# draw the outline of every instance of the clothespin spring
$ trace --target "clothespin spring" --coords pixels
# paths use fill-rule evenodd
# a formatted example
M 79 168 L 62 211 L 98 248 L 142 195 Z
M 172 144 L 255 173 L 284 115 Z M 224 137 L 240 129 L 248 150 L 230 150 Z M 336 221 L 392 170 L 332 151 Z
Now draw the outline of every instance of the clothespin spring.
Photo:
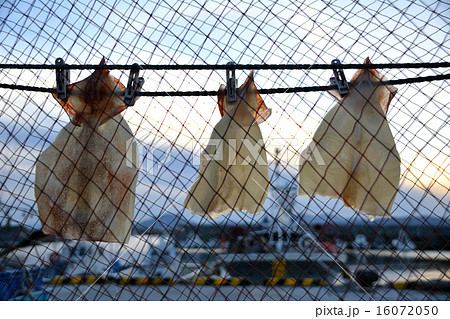
M 139 77 L 139 73 L 140 67 L 136 62 L 134 65 L 133 63 L 133 69 L 130 70 L 130 73 L 125 93 L 124 99 L 124 103 L 128 106 L 133 106 L 135 103 L 138 92 L 139 93 L 142 88 L 144 82 L 144 78 L 143 77 Z
M 342 64 L 341 63 L 339 59 L 335 59 L 330 63 L 334 66 L 333 68 L 333 72 L 334 76 L 330 78 L 330 84 L 333 85 L 337 85 L 339 93 L 342 96 L 348 93 L 349 93 L 349 85 L 346 79 L 343 69 L 338 67 Z
M 57 98 L 63 100 L 67 99 L 67 86 L 69 85 L 70 81 L 70 72 L 68 69 L 64 69 L 65 63 L 63 59 L 61 58 L 57 58 L 55 62 L 56 67 L 57 65 L 56 72 L 56 86 Z
M 227 87 L 227 101 L 231 102 L 236 101 L 237 97 L 236 92 L 237 82 L 235 73 L 235 69 L 231 69 L 227 69 L 226 71 Z M 226 64 L 232 66 L 236 64 L 233 62 L 230 62 Z M 231 77 L 230 74 L 230 70 L 231 72 Z

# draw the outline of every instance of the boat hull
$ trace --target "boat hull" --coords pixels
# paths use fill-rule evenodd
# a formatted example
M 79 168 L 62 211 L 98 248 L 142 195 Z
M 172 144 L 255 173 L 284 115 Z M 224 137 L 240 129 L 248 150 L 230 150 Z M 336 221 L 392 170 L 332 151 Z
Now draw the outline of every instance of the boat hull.
M 342 272 L 342 268 L 348 258 L 343 254 L 339 255 L 327 254 L 320 252 L 311 253 L 307 255 L 298 252 L 282 253 L 252 253 L 246 254 L 242 253 L 232 254 L 224 254 L 219 256 L 219 260 L 224 264 L 230 276 L 244 278 L 249 284 L 264 284 L 268 281 L 274 278 L 293 278 L 297 280 L 312 279 L 326 283 L 332 283 L 339 273 Z

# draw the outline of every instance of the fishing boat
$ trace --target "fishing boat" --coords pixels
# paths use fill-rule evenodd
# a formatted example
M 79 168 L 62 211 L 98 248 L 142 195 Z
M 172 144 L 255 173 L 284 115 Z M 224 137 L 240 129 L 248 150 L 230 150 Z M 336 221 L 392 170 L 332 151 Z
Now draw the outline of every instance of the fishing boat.
M 298 280 L 311 279 L 324 283 L 333 283 L 339 277 L 347 260 L 347 256 L 345 252 L 337 247 L 332 239 L 328 240 L 319 239 L 313 231 L 309 231 L 307 226 L 301 224 L 295 211 L 295 198 L 297 194 L 297 187 L 291 183 L 281 182 L 277 160 L 274 172 L 274 181 L 267 198 L 273 202 L 260 222 L 258 228 L 240 232 L 235 230 L 230 230 L 231 240 L 228 251 L 217 256 L 218 261 L 224 264 L 229 276 L 245 278 L 250 284 L 262 284 L 284 278 L 292 278 Z M 327 225 L 315 225 L 322 228 Z
M 244 278 L 251 284 L 262 284 L 274 279 L 293 278 L 297 280 L 310 279 L 326 283 L 334 282 L 342 270 L 340 265 L 344 265 L 347 261 L 347 256 L 344 252 L 333 249 L 321 242 L 312 234 L 294 232 L 289 229 L 279 229 L 275 231 L 262 230 L 251 232 L 247 237 L 242 239 L 245 243 L 242 248 L 237 251 L 230 250 L 217 256 L 218 261 L 224 264 L 229 276 Z

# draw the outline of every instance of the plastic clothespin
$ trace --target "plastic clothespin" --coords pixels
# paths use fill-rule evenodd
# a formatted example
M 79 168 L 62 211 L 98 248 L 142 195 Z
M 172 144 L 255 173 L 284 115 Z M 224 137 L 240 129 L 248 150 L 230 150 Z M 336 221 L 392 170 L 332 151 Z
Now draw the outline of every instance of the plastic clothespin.
M 235 70 L 234 68 L 232 69 L 228 69 L 226 70 L 227 88 L 227 101 L 231 102 L 236 101 L 237 97 L 236 92 L 237 82 L 235 74 Z M 234 62 L 230 62 L 226 64 L 234 67 L 235 63 Z M 231 78 L 230 75 L 230 70 L 231 72 Z
M 341 63 L 339 59 L 336 59 L 332 60 L 331 64 L 333 67 L 333 72 L 334 76 L 330 78 L 330 84 L 333 85 L 337 85 L 339 93 L 342 96 L 348 93 L 349 93 L 349 85 L 346 79 L 343 69 L 338 67 L 342 64 Z
M 135 63 L 130 71 L 130 74 L 127 85 L 124 98 L 124 103 L 128 106 L 133 106 L 135 103 L 137 95 L 137 93 L 139 93 L 142 88 L 144 82 L 144 78 L 143 77 L 139 77 L 139 72 L 140 68 L 139 64 Z
M 67 99 L 67 86 L 69 85 L 70 81 L 70 70 L 64 68 L 65 64 L 64 60 L 61 58 L 57 58 L 55 62 L 56 67 L 56 86 L 57 98 L 63 100 Z

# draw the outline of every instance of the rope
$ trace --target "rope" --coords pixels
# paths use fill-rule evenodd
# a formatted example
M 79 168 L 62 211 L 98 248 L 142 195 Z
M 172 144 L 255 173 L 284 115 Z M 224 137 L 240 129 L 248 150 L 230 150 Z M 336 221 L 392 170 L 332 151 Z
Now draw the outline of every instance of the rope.
M 337 65 L 325 64 L 242 64 L 226 65 L 211 64 L 197 65 L 187 64 L 165 65 L 144 64 L 137 67 L 136 65 L 93 65 L 89 64 L 83 65 L 75 65 L 65 64 L 63 69 L 77 69 L 81 70 L 92 69 L 127 70 L 135 69 L 148 70 L 236 70 L 304 70 L 335 69 Z M 369 68 L 378 69 L 402 69 L 406 68 L 410 69 L 425 68 L 443 68 L 450 67 L 450 62 L 432 62 L 428 63 L 391 63 L 371 64 L 367 65 L 363 64 L 342 64 L 337 67 L 341 69 L 365 69 Z M 0 69 L 54 69 L 61 68 L 60 66 L 44 64 L 0 64 Z
M 261 94 L 294 93 L 305 92 L 313 92 L 333 90 L 337 89 L 337 85 L 330 85 L 328 86 L 296 87 L 288 88 L 281 88 L 261 89 L 257 92 Z M 139 92 L 136 96 L 158 97 L 173 96 L 213 96 L 218 95 L 218 91 L 174 91 L 172 92 Z M 428 76 L 385 81 L 382 82 L 383 84 L 396 85 L 427 82 L 450 79 L 450 74 L 441 74 L 443 75 Z M 56 88 L 44 88 L 40 87 L 0 83 L 0 88 L 18 90 L 51 93 L 56 93 Z
M 52 88 L 47 88 L 31 86 L 21 85 L 10 84 L 6 84 L 0 83 L 0 88 L 16 90 L 29 91 L 39 92 L 50 93 L 56 93 L 56 89 Z

